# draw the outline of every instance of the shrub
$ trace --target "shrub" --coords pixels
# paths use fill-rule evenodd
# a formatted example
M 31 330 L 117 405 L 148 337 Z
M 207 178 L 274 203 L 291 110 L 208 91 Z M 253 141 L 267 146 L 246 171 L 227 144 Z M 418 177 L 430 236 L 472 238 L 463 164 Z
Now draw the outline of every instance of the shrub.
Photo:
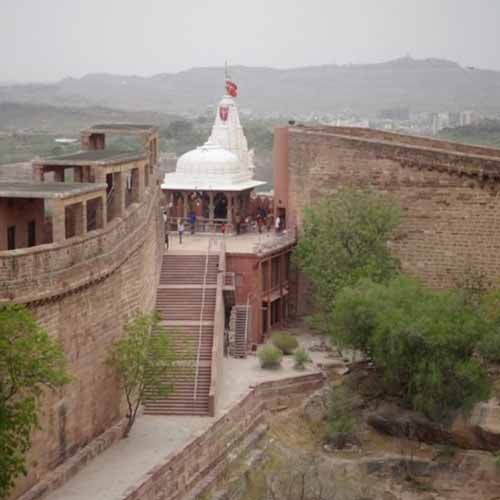
M 301 370 L 305 369 L 305 365 L 311 361 L 309 354 L 303 347 L 296 349 L 295 353 L 294 351 L 295 368 Z
M 331 440 L 335 447 L 340 448 L 344 448 L 349 441 L 357 441 L 355 434 L 358 429 L 358 422 L 354 414 L 354 407 L 352 394 L 349 388 L 343 384 L 339 386 L 332 386 L 330 390 L 330 395 L 328 417 L 328 433 Z
M 276 368 L 280 366 L 283 355 L 281 351 L 271 344 L 266 345 L 262 346 L 257 350 L 257 356 L 260 362 L 262 368 Z
M 290 334 L 286 332 L 276 332 L 271 335 L 271 340 L 274 346 L 280 350 L 283 354 L 287 355 L 292 354 L 294 350 L 298 348 L 298 342 L 296 338 Z

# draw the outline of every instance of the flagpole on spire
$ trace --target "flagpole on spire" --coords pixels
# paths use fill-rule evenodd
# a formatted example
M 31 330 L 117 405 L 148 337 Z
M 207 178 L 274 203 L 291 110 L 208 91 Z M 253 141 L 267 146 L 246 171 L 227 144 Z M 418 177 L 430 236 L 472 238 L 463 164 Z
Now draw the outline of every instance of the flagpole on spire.
M 234 98 L 237 97 L 237 86 L 231 79 L 228 71 L 228 67 L 227 60 L 225 62 L 225 88 L 226 94 Z

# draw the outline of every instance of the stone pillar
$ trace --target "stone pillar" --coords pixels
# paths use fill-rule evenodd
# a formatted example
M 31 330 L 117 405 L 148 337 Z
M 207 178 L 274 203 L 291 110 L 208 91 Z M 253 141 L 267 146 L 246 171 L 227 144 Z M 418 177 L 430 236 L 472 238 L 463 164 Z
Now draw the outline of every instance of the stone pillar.
M 227 216 L 229 224 L 232 224 L 233 222 L 233 197 L 232 193 L 227 193 Z
M 57 182 L 64 182 L 65 178 L 65 169 L 63 168 L 55 168 L 54 171 L 54 181 Z
M 74 226 L 75 236 L 79 236 L 84 235 L 87 231 L 87 210 L 86 203 L 84 200 L 83 202 L 77 203 L 71 206 L 73 208 L 72 212 L 74 219 Z
M 113 174 L 113 182 L 112 207 L 112 211 L 111 218 L 119 217 L 123 216 L 125 209 L 125 202 L 126 180 L 126 176 L 124 172 L 117 172 Z
M 214 221 L 214 209 L 215 211 L 214 202 L 214 194 L 211 190 L 208 194 L 209 198 L 209 224 L 212 225 L 213 225 Z
M 108 220 L 108 198 L 104 193 L 101 198 L 101 203 L 100 210 L 98 210 L 98 212 L 100 211 L 101 213 L 102 223 L 101 227 L 103 227 L 107 224 Z
M 139 167 L 138 170 L 138 174 L 137 178 L 138 182 L 138 200 L 139 202 L 143 201 L 146 183 L 146 171 L 148 167 L 148 163 L 145 163 L 145 164 Z
M 188 208 L 188 193 L 184 192 L 182 192 L 183 200 L 183 215 L 184 219 L 186 219 L 188 214 L 187 212 Z
M 100 228 L 104 228 L 107 222 L 107 197 L 105 193 L 101 198 L 101 202 L 98 206 L 96 215 L 97 219 L 97 221 L 101 221 L 101 225 L 97 227 Z
M 52 242 L 56 243 L 64 241 L 66 237 L 65 222 L 65 208 L 64 204 L 62 200 L 52 199 L 50 203 L 52 215 Z
M 73 179 L 74 182 L 84 182 L 83 179 L 83 171 L 84 167 L 80 166 L 78 167 L 74 167 L 73 170 L 74 174 Z
M 135 168 L 130 171 L 132 187 L 132 203 L 139 203 L 142 199 L 144 189 L 143 185 L 144 179 L 141 173 L 143 168 Z
M 100 184 L 105 184 L 106 182 L 106 172 L 104 168 L 102 167 L 92 167 L 92 173 L 90 168 L 89 166 L 88 171 L 88 173 L 87 178 L 85 182 L 91 182 L 91 176 L 93 176 L 95 183 Z
M 44 166 L 39 164 L 34 164 L 32 168 L 32 177 L 34 181 L 38 181 L 40 182 L 44 181 Z

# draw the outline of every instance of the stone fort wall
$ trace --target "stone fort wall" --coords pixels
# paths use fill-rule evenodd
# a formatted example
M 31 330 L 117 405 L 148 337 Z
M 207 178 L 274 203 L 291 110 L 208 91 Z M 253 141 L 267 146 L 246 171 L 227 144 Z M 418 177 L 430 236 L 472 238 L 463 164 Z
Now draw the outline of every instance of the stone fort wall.
M 41 420 L 41 430 L 34 433 L 33 446 L 28 457 L 28 476 L 19 480 L 13 498 L 17 497 L 49 475 L 51 471 L 63 463 L 125 416 L 121 392 L 111 370 L 105 364 L 111 343 L 120 337 L 123 326 L 136 310 L 148 311 L 153 309 L 163 249 L 163 224 L 159 209 L 159 189 L 154 185 L 145 191 L 145 202 L 131 206 L 123 218 L 116 219 L 102 229 L 61 243 L 0 253 L 0 302 L 13 301 L 27 304 L 44 328 L 62 343 L 74 381 L 59 393 L 48 393 L 44 403 L 44 414 Z
M 288 154 L 288 213 L 293 223 L 301 227 L 303 209 L 321 197 L 333 195 L 342 186 L 376 189 L 394 196 L 402 208 L 403 218 L 400 230 L 391 244 L 401 260 L 403 271 L 422 279 L 435 288 L 452 287 L 467 268 L 487 274 L 494 282 L 500 279 L 500 150 L 455 144 L 437 140 L 406 136 L 373 130 L 336 127 L 289 127 L 286 143 Z

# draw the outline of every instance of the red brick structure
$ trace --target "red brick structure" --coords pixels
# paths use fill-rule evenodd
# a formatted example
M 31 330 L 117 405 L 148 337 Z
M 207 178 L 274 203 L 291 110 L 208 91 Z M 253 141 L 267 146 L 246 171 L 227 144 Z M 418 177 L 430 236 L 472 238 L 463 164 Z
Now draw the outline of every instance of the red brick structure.
M 17 497 L 44 478 L 125 416 L 121 392 L 111 370 L 105 363 L 111 343 L 121 336 L 124 324 L 135 311 L 153 311 L 164 240 L 163 223 L 159 206 L 160 192 L 157 181 L 156 154 L 149 150 L 135 154 L 95 150 L 38 161 L 34 165 L 35 182 L 0 181 L 0 235 L 5 223 L 18 226 L 17 235 L 23 233 L 27 221 L 34 220 L 41 225 L 44 203 L 50 205 L 52 235 L 49 242 L 36 238 L 33 245 L 27 245 L 23 237 L 18 239 L 15 249 L 8 250 L 0 239 L 0 303 L 13 302 L 25 304 L 31 309 L 42 327 L 62 343 L 73 382 L 59 392 L 47 394 L 40 430 L 34 433 L 33 446 L 28 456 L 28 476 L 19 480 L 13 496 Z M 53 171 L 57 182 L 43 182 L 44 174 Z M 72 170 L 73 183 L 64 182 L 68 168 Z
M 403 213 L 403 221 L 392 245 L 401 260 L 403 271 L 423 279 L 429 284 L 438 288 L 451 287 L 468 266 L 486 274 L 494 281 L 500 280 L 500 231 L 498 227 L 500 208 L 500 150 L 489 148 L 456 144 L 437 140 L 407 136 L 374 130 L 336 127 L 315 127 L 293 126 L 276 130 L 274 151 L 275 179 L 275 206 L 285 211 L 289 224 L 301 226 L 303 209 L 321 197 L 334 195 L 339 188 L 346 186 L 376 189 L 394 196 L 401 206 Z
M 265 341 L 273 329 L 282 328 L 288 320 L 290 308 L 295 309 L 295 304 L 290 302 L 291 283 L 292 281 L 290 263 L 291 255 L 295 242 L 294 234 L 289 237 L 284 236 L 279 240 L 275 240 L 275 246 L 271 248 L 264 248 L 250 252 L 230 252 L 226 254 L 228 272 L 233 272 L 235 276 L 235 301 L 237 305 L 249 305 L 252 319 L 250 329 L 248 333 L 248 344 L 254 346 Z

